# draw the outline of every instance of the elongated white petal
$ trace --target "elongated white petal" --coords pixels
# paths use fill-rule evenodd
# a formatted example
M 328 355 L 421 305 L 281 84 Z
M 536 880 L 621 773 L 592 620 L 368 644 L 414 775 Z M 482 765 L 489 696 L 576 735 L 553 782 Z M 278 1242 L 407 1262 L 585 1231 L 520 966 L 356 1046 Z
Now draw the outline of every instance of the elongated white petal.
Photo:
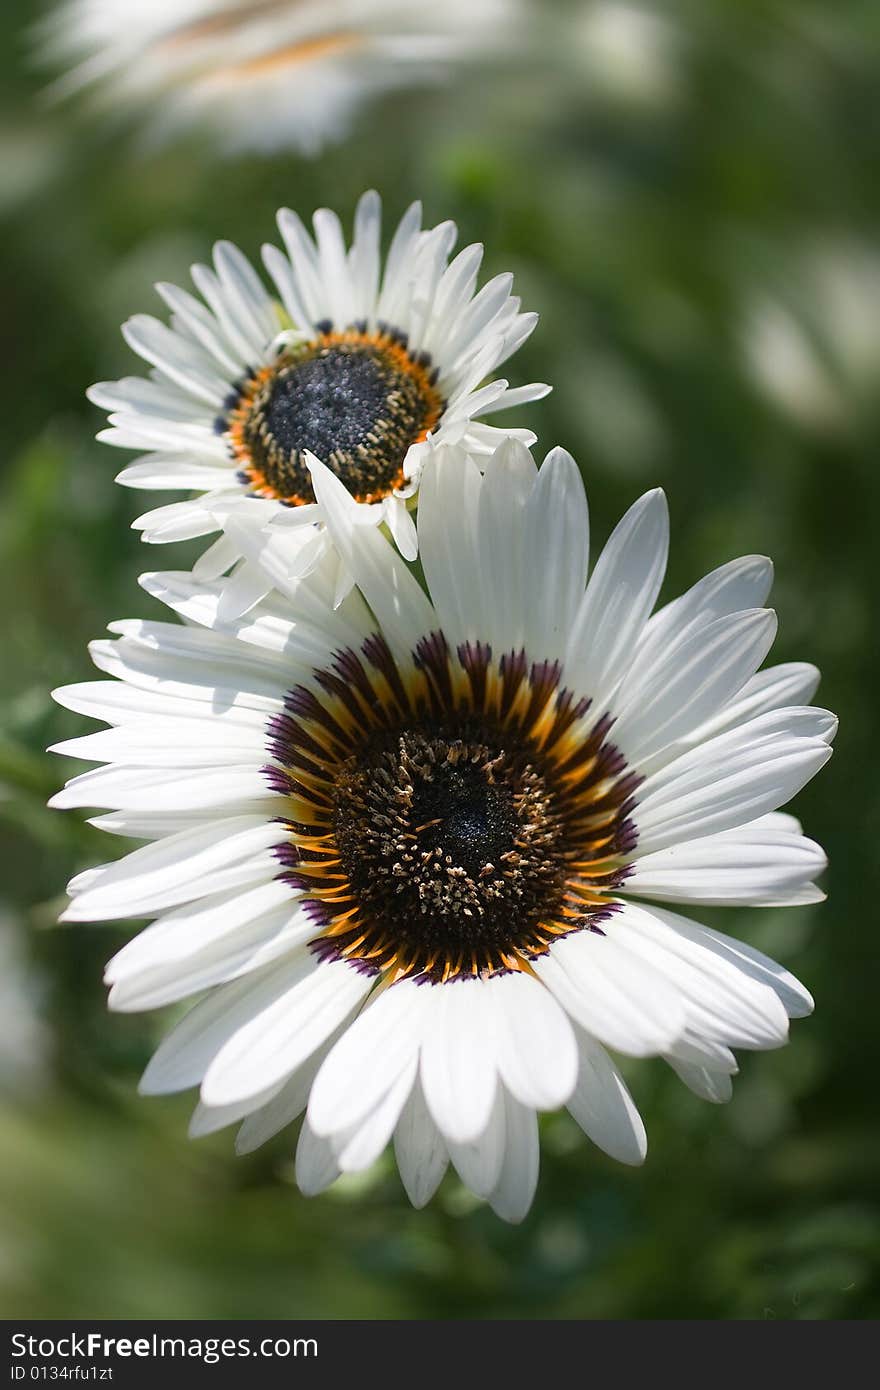
M 497 1085 L 497 1072 L 493 1034 L 494 1011 L 487 995 L 488 984 L 480 979 L 464 980 L 443 986 L 431 986 L 430 1006 L 421 1051 L 421 1082 L 429 1111 L 443 1136 L 450 1141 L 461 1143 L 473 1141 L 485 1128 L 489 1119 Z
M 585 931 L 564 938 L 533 963 L 538 976 L 576 1022 L 607 1045 L 631 1056 L 645 1056 L 664 1051 L 684 1030 L 686 1017 L 683 1001 L 678 990 L 632 952 L 617 943 L 613 918 L 604 937 Z
M 578 607 L 584 594 L 589 556 L 589 521 L 586 495 L 575 460 L 564 449 L 554 449 L 545 459 L 524 510 L 523 522 L 526 545 L 525 567 L 526 649 L 534 661 L 561 660 L 565 655 L 569 635 Z
M 672 846 L 638 858 L 626 875 L 625 891 L 660 900 L 719 904 L 792 905 L 821 900 L 823 894 L 811 881 L 825 870 L 827 860 L 822 848 L 796 831 L 770 828 L 758 821 L 741 827 Z
M 704 625 L 695 625 L 651 666 L 633 667 L 615 696 L 614 707 L 619 712 L 614 725 L 614 741 L 634 767 L 681 737 L 724 704 L 743 686 L 768 653 L 776 631 L 776 615 L 767 610 L 758 609 L 723 617 Z
M 613 690 L 632 662 L 636 644 L 654 603 L 665 572 L 668 544 L 668 516 L 664 494 L 657 489 L 637 501 L 618 525 L 598 559 L 569 636 L 566 657 L 566 679 L 576 690 L 591 694 L 594 710 L 600 714 Z
M 486 578 L 477 526 L 479 500 L 483 485 L 477 466 L 463 450 L 447 446 L 434 452 L 422 476 L 419 498 L 419 532 L 420 554 L 438 624 L 454 649 L 464 642 L 478 640 L 489 624 L 490 594 L 483 592 Z
M 123 968 L 117 964 L 117 977 L 112 983 L 108 1003 L 110 1009 L 129 1012 L 159 1007 L 260 969 L 271 962 L 287 958 L 314 936 L 314 926 L 306 914 L 289 901 L 289 889 L 288 900 L 248 917 L 247 922 L 210 943 L 181 956 L 170 953 L 170 958 L 137 968 L 126 961 Z M 263 887 L 278 887 L 273 883 Z
M 263 816 L 247 815 L 214 822 L 164 838 L 92 873 L 81 891 L 75 879 L 68 887 L 75 898 L 65 914 L 65 920 L 92 921 L 146 915 L 232 887 L 273 877 L 276 865 L 271 849 L 279 840 L 278 826 L 267 824 Z
M 317 1195 L 331 1185 L 340 1174 L 339 1166 L 329 1140 L 315 1135 L 309 1126 L 308 1121 L 304 1120 L 300 1131 L 295 1160 L 295 1172 L 297 1183 L 304 1196 Z
M 452 1163 L 465 1185 L 480 1197 L 488 1197 L 496 1187 L 499 1181 L 504 1160 L 507 1140 L 506 1116 L 507 1112 L 504 1088 L 498 1087 L 488 1122 L 482 1133 L 469 1143 L 449 1143 L 448 1148 Z
M 190 1010 L 163 1041 L 143 1074 L 139 1089 L 145 1094 L 161 1094 L 186 1089 L 201 1082 L 210 1064 L 230 1038 L 286 996 L 297 984 L 314 971 L 316 963 L 309 953 L 303 952 L 280 969 L 272 968 L 214 990 Z M 206 1103 L 227 1104 L 258 1095 L 277 1079 L 266 1077 L 238 1096 L 202 1097 Z
M 539 1147 L 536 1114 L 507 1094 L 505 1098 L 507 1143 L 499 1181 L 489 1198 L 491 1207 L 502 1219 L 515 1224 L 523 1220 L 531 1205 L 537 1184 L 539 1167 Z
M 647 1151 L 647 1137 L 639 1113 L 619 1072 L 602 1046 L 582 1030 L 578 1030 L 579 1067 L 576 1087 L 568 1102 L 568 1109 L 589 1138 L 609 1156 L 629 1165 L 637 1165 L 643 1162 Z
M 687 1087 L 697 1096 L 716 1104 L 721 1104 L 730 1100 L 734 1092 L 731 1077 L 726 1073 L 714 1071 L 710 1068 L 687 1063 L 670 1056 L 668 1063 Z
M 673 928 L 663 910 L 642 908 L 627 904 L 615 921 L 615 935 L 654 971 L 660 981 L 666 979 L 679 993 L 684 1003 L 689 1024 L 697 1032 L 731 1045 L 760 1049 L 780 1046 L 787 1040 L 788 1018 L 777 993 L 765 983 L 738 969 L 735 962 L 704 948 L 699 939 Z
M 777 995 L 791 1018 L 804 1017 L 811 1013 L 814 1006 L 812 997 L 803 985 L 786 969 L 750 945 L 703 926 L 668 910 L 654 908 L 653 913 L 673 931 L 686 939 L 696 942 L 703 948 L 736 965 L 739 970 L 771 988 Z
M 316 459 L 311 458 L 310 465 L 315 492 L 324 513 L 328 530 L 347 567 L 370 605 L 395 655 L 409 656 L 421 638 L 433 630 L 436 622 L 433 609 L 415 579 L 382 536 L 372 528 L 358 525 L 351 510 L 356 507 L 338 479 Z
M 50 799 L 50 805 L 59 809 L 100 806 L 110 809 L 131 810 L 208 810 L 214 807 L 225 807 L 231 815 L 243 805 L 270 798 L 273 794 L 261 767 L 232 765 L 227 767 L 200 768 L 195 772 L 172 772 L 166 767 L 144 769 L 112 766 L 91 771 L 70 780 L 64 789 Z
M 522 513 L 535 481 L 535 465 L 526 448 L 516 440 L 507 440 L 487 462 L 477 513 L 477 532 L 485 587 L 486 617 L 489 630 L 485 638 L 498 654 L 519 650 L 524 646 L 526 635 L 525 623 L 526 555 Z
M 640 852 L 647 854 L 688 839 L 713 834 L 745 824 L 783 805 L 820 769 L 832 754 L 827 742 L 829 718 L 824 710 L 775 710 L 684 754 L 648 779 L 639 790 L 636 814 Z
M 639 666 L 651 664 L 658 659 L 669 645 L 680 640 L 697 625 L 702 626 L 713 620 L 746 610 L 763 607 L 771 588 L 773 573 L 773 563 L 766 557 L 753 555 L 734 560 L 709 573 L 684 594 L 656 612 L 646 623 L 639 641 L 636 662 Z
M 243 1119 L 255 1104 L 265 1106 L 277 1095 L 280 1088 L 277 1083 L 258 1095 L 229 1106 L 214 1107 L 206 1106 L 202 1101 L 198 1102 L 191 1118 L 188 1131 L 190 1138 L 202 1137 L 227 1127 Z
M 792 662 L 766 668 L 753 676 L 738 693 L 712 718 L 692 731 L 687 742 L 703 741 L 746 723 L 764 713 L 788 707 L 806 706 L 813 697 L 819 684 L 820 674 L 817 668 L 810 663 Z
M 370 1166 L 379 1156 L 389 1142 L 417 1076 L 418 1060 L 414 1056 L 379 1103 L 351 1132 L 345 1134 L 344 1138 L 330 1140 L 341 1172 L 359 1172 Z
M 327 1053 L 340 1033 L 338 1029 L 333 1031 L 328 1039 L 309 1056 L 265 1102 L 258 1100 L 259 1108 L 254 1108 L 254 1097 L 243 1103 L 251 1107 L 236 1136 L 235 1149 L 238 1154 L 250 1153 L 285 1128 L 305 1110 L 314 1078 Z
M 541 1110 L 555 1109 L 567 1101 L 575 1085 L 578 1067 L 577 1049 L 572 1028 L 564 1012 L 549 991 L 523 973 L 501 975 L 488 982 L 497 1019 L 496 1047 L 500 1075 L 510 1093 L 524 1105 Z
M 411 1060 L 417 1059 L 429 990 L 412 981 L 404 980 L 381 992 L 363 1011 L 332 1050 L 317 1077 L 309 1103 L 310 1124 L 317 1134 L 329 1134 L 354 1126 L 377 1105 Z
M 190 698 L 129 684 L 120 680 L 85 682 L 58 688 L 52 692 L 53 699 L 66 708 L 101 720 L 109 724 L 151 723 L 154 717 L 193 720 L 202 720 L 209 717 L 211 727 L 219 731 L 236 726 L 262 733 L 266 724 L 266 710 L 253 708 L 236 698 L 212 701 L 209 691 L 196 691 Z
M 417 1078 L 402 1111 L 394 1135 L 395 1154 L 402 1182 L 411 1203 L 417 1209 L 424 1207 L 436 1191 L 448 1165 L 447 1149 L 426 1105 L 420 1080 Z
M 229 1104 L 289 1075 L 315 1050 L 363 998 L 372 986 L 372 978 L 342 962 L 318 965 L 311 953 L 305 952 L 298 957 L 299 972 L 287 975 L 288 985 L 282 996 L 275 998 L 231 1035 L 211 1061 L 202 1083 L 202 1099 L 209 1104 Z

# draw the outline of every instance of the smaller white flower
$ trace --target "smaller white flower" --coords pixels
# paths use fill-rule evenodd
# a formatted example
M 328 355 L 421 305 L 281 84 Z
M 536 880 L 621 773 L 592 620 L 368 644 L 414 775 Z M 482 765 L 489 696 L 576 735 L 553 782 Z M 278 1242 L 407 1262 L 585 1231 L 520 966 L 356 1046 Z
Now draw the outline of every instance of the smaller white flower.
M 313 453 L 339 478 L 359 505 L 361 522 L 387 525 L 405 558 L 414 559 L 418 542 L 408 505 L 416 493 L 427 442 L 460 444 L 472 454 L 488 455 L 506 435 L 533 444 L 534 433 L 483 424 L 483 416 L 546 395 L 544 383 L 513 388 L 491 375 L 533 331 L 538 315 L 521 312 L 509 274 L 498 274 L 476 292 L 483 248 L 474 243 L 449 260 L 458 233 L 452 221 L 423 230 L 419 203 L 411 204 L 393 235 L 383 269 L 380 251 L 381 207 L 378 193 L 368 192 L 358 201 L 352 244 L 347 250 L 338 216 L 325 208 L 314 213 L 314 241 L 295 212 L 283 208 L 277 220 L 286 253 L 267 245 L 262 255 L 277 292 L 271 296 L 243 253 L 227 241 L 216 244 L 212 268 L 196 264 L 191 273 L 202 300 L 168 283 L 156 286 L 171 311 L 170 325 L 140 313 L 122 327 L 127 343 L 153 367 L 149 375 L 96 384 L 89 399 L 111 412 L 110 425 L 97 438 L 119 447 L 148 450 L 119 474 L 118 482 L 145 489 L 192 489 L 202 496 L 153 510 L 133 523 L 150 542 L 176 541 L 227 530 L 199 566 L 200 578 L 216 578 L 239 559 L 235 525 L 271 521 L 300 528 L 298 573 L 306 573 L 327 546 L 306 457 Z M 267 592 L 251 567 L 243 566 L 226 600 L 242 612 Z
M 66 70 L 52 88 L 59 98 L 86 90 L 99 111 L 129 113 L 142 122 L 151 141 L 163 143 L 195 127 L 207 131 L 224 153 L 294 149 L 310 156 L 346 135 L 361 104 L 379 93 L 442 81 L 458 66 L 514 48 L 520 31 L 518 0 L 444 0 L 444 5 L 416 6 L 409 0 L 172 0 L 133 4 L 121 0 L 65 0 L 38 30 L 37 45 L 46 61 Z

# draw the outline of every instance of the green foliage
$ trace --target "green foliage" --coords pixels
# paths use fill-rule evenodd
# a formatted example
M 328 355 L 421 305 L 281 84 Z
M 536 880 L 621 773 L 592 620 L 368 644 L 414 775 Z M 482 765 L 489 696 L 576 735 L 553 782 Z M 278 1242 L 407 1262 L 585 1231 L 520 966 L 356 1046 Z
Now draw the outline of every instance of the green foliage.
M 461 77 L 453 87 L 385 98 L 360 116 L 350 141 L 311 164 L 294 157 L 218 161 L 199 139 L 151 154 L 72 109 L 49 109 L 23 56 L 32 9 L 19 0 L 2 7 L 3 52 L 18 55 L 2 109 L 5 383 L 0 572 L 6 612 L 0 682 L 0 1082 L 10 1097 L 0 1124 L 0 1305 L 6 1317 L 263 1317 L 860 1318 L 878 1313 L 877 944 L 877 556 L 880 324 L 877 267 L 880 39 L 874 7 L 858 0 L 696 0 L 652 10 L 635 71 L 600 56 L 585 4 L 538 4 L 547 41 L 510 69 Z M 782 1052 L 744 1057 L 733 1103 L 719 1110 L 695 1099 L 657 1061 L 630 1068 L 651 1141 L 645 1169 L 626 1171 L 594 1151 L 565 1116 L 546 1120 L 539 1199 L 523 1227 L 509 1230 L 449 1180 L 426 1212 L 411 1212 L 390 1164 L 308 1202 L 293 1187 L 289 1134 L 247 1161 L 233 1158 L 229 1132 L 195 1144 L 186 1139 L 187 1100 L 138 1099 L 136 1079 L 167 1019 L 107 1016 L 100 967 L 126 934 L 115 928 L 52 928 L 69 874 L 123 847 L 43 805 L 66 771 L 42 749 L 85 725 L 50 702 L 50 688 L 91 674 L 84 644 L 112 619 L 156 612 L 135 581 L 140 569 L 189 565 L 195 546 L 145 552 L 128 524 L 151 500 L 112 485 L 125 456 L 93 441 L 101 416 L 82 396 L 89 382 L 138 369 L 117 333 L 128 313 L 157 309 L 152 280 L 180 280 L 220 235 L 256 255 L 279 205 L 334 205 L 346 218 L 366 185 L 381 188 L 390 218 L 419 195 L 431 221 L 455 217 L 464 242 L 486 241 L 486 274 L 513 267 L 525 305 L 542 311 L 538 331 L 510 366 L 511 381 L 550 380 L 555 394 L 527 411 L 543 450 L 560 441 L 581 461 L 598 538 L 641 489 L 662 481 L 669 494 L 674 532 L 668 594 L 739 552 L 763 551 L 777 560 L 778 659 L 813 659 L 823 668 L 822 700 L 842 715 L 837 755 L 796 809 L 830 854 L 829 903 L 804 911 L 703 913 L 705 919 L 776 953 L 815 990 L 817 1011 Z

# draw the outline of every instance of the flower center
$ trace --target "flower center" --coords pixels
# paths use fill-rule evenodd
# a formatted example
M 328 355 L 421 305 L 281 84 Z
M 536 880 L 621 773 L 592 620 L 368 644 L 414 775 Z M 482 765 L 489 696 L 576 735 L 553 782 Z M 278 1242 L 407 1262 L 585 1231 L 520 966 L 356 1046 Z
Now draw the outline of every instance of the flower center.
M 424 961 L 458 959 L 486 968 L 517 944 L 526 945 L 539 914 L 558 904 L 565 888 L 565 838 L 546 776 L 536 765 L 535 753 L 508 736 L 505 747 L 480 741 L 487 730 L 478 729 L 474 738 L 416 729 L 380 737 L 363 752 L 352 756 L 340 771 L 335 788 L 333 824 L 341 862 L 361 908 L 402 951 Z
M 436 387 L 436 376 L 426 355 L 411 356 L 402 337 L 386 329 L 371 334 L 356 328 L 336 333 L 325 323 L 313 341 L 284 353 L 272 366 L 262 368 L 246 381 L 231 403 L 229 415 L 217 422 L 228 438 L 243 480 L 255 494 L 296 505 L 315 500 L 305 454 L 311 451 L 341 479 L 358 502 L 373 502 L 386 496 L 405 482 L 403 464 L 410 446 L 423 440 L 439 421 L 444 403 Z
M 380 972 L 439 980 L 524 968 L 558 936 L 597 925 L 611 908 L 607 893 L 621 881 L 635 836 L 629 818 L 636 779 L 607 738 L 608 720 L 587 720 L 588 702 L 577 702 L 560 685 L 557 666 L 529 666 L 522 653 L 493 660 L 489 647 L 466 645 L 453 655 L 440 634 L 421 642 L 407 670 L 398 667 L 381 638 L 368 639 L 362 658 L 349 650 L 314 678 L 320 694 L 301 686 L 289 694 L 285 713 L 273 721 L 270 746 L 275 762 L 267 771 L 273 788 L 290 800 L 285 839 L 275 850 L 285 878 L 302 893 L 317 930 L 312 949 Z

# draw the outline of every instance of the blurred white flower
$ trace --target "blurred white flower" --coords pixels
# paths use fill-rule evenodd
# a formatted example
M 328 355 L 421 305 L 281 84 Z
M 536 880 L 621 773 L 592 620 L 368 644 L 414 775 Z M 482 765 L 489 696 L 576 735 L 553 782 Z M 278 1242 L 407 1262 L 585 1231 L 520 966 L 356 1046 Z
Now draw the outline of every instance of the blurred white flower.
M 226 151 L 257 149 L 265 152 L 292 146 L 313 155 L 327 142 L 344 136 L 361 101 L 383 90 L 411 86 L 443 77 L 454 63 L 497 52 L 514 41 L 519 0 L 444 0 L 443 6 L 420 6 L 401 0 L 156 0 L 134 5 L 121 0 L 65 0 L 39 30 L 38 43 L 48 61 L 67 70 L 52 89 L 60 97 L 88 88 L 101 108 L 127 107 L 144 112 L 153 139 L 167 139 L 193 125 L 208 125 Z
M 673 22 L 648 6 L 621 0 L 589 0 L 573 23 L 571 52 L 587 76 L 593 93 L 628 105 L 645 106 L 665 105 L 677 95 L 679 82 L 678 65 L 680 37 Z
M 867 248 L 841 241 L 828 241 L 813 246 L 790 261 L 772 284 L 752 292 L 744 309 L 741 341 L 746 367 L 757 386 L 778 408 L 805 428 L 833 432 L 848 426 L 861 404 L 875 400 L 880 379 L 880 337 L 876 331 L 880 310 L 880 258 Z

